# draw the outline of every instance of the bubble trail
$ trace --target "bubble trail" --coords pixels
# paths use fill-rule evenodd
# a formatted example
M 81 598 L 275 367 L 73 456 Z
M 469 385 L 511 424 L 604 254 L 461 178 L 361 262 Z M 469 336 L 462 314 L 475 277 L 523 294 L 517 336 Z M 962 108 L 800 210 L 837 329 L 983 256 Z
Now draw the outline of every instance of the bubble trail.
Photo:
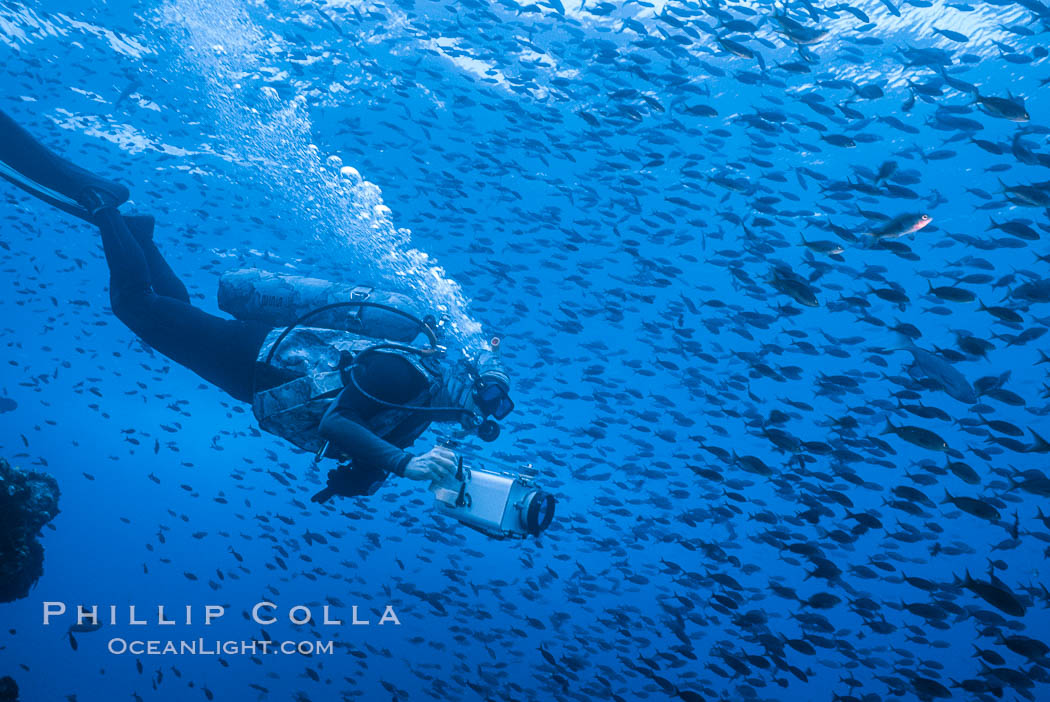
M 275 70 L 266 65 L 265 56 L 283 50 L 280 37 L 264 33 L 239 3 L 226 0 L 174 0 L 163 7 L 161 17 L 178 53 L 177 71 L 200 78 L 213 124 L 220 158 L 237 164 L 301 219 L 302 226 L 342 269 L 371 271 L 387 287 L 428 302 L 435 313 L 448 315 L 448 341 L 468 351 L 486 347 L 480 324 L 469 314 L 469 302 L 461 288 L 429 254 L 412 246 L 411 230 L 396 227 L 379 187 L 363 178 L 353 166 L 344 165 L 338 156 L 325 157 L 312 141 L 308 104 L 304 95 L 283 98 L 267 80 Z

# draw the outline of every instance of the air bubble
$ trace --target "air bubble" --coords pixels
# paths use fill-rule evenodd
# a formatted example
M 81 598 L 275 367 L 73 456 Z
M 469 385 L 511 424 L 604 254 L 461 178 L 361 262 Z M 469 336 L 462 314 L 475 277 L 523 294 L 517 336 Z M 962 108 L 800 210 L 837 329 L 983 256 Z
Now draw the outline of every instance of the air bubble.
M 341 176 L 351 182 L 351 184 L 356 185 L 360 184 L 362 180 L 361 176 L 358 170 L 350 166 L 344 166 L 339 171 Z

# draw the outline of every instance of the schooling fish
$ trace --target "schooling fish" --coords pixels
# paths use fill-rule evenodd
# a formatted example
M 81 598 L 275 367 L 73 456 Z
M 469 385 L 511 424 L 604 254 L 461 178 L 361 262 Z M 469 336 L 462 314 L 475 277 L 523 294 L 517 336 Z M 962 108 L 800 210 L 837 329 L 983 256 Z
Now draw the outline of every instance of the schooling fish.
M 897 216 L 878 228 L 865 233 L 877 239 L 898 238 L 918 231 L 932 222 L 932 217 L 924 213 L 911 213 Z
M 881 434 L 894 434 L 905 441 L 921 448 L 934 451 L 948 451 L 948 446 L 944 439 L 932 431 L 919 427 L 907 425 L 896 426 L 887 418 L 887 425 Z
M 1017 122 L 1026 122 L 1030 120 L 1030 116 L 1024 105 L 1024 101 L 1012 97 L 1006 98 L 983 96 L 975 88 L 974 102 L 978 104 L 984 112 L 994 117 L 998 117 Z
M 960 372 L 940 356 L 909 343 L 902 349 L 912 354 L 915 367 L 924 375 L 934 380 L 950 396 L 964 403 L 973 404 L 977 401 L 977 396 L 972 386 Z

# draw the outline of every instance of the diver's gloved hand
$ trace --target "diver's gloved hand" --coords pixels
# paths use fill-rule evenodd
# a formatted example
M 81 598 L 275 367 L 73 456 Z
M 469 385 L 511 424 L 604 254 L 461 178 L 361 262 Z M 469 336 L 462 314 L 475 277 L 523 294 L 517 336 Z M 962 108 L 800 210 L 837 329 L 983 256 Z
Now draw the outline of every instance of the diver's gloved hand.
M 313 502 L 322 503 L 336 495 L 349 497 L 371 495 L 375 493 L 385 480 L 386 473 L 379 471 L 373 471 L 360 468 L 355 468 L 350 464 L 344 464 L 329 471 L 326 487 L 317 493 L 311 498 Z
M 452 477 L 457 471 L 457 457 L 451 450 L 443 446 L 436 446 L 426 453 L 412 458 L 404 468 L 404 477 L 412 480 L 423 481 L 442 481 Z

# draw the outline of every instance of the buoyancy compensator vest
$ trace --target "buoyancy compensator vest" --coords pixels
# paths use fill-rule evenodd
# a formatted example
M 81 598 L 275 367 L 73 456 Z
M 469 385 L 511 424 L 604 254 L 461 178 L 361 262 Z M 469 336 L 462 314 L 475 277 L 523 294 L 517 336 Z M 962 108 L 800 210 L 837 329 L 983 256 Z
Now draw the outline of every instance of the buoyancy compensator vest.
M 406 404 L 384 406 L 367 421 L 368 429 L 396 445 L 407 446 L 425 430 L 430 419 L 419 417 L 442 391 L 443 379 L 437 360 L 443 350 L 436 343 L 433 320 L 415 315 L 418 305 L 406 296 L 365 287 L 340 284 L 316 279 L 250 269 L 229 272 L 221 276 L 218 295 L 220 308 L 237 318 L 281 325 L 271 331 L 261 346 L 256 362 L 270 371 L 277 371 L 285 379 L 272 387 L 257 387 L 253 397 L 253 413 L 262 429 L 284 438 L 301 449 L 320 454 L 326 446 L 318 431 L 322 416 L 347 382 L 347 373 L 356 359 L 370 353 L 386 353 L 400 355 L 421 378 L 422 392 Z M 407 345 L 423 333 L 430 343 L 430 350 Z

